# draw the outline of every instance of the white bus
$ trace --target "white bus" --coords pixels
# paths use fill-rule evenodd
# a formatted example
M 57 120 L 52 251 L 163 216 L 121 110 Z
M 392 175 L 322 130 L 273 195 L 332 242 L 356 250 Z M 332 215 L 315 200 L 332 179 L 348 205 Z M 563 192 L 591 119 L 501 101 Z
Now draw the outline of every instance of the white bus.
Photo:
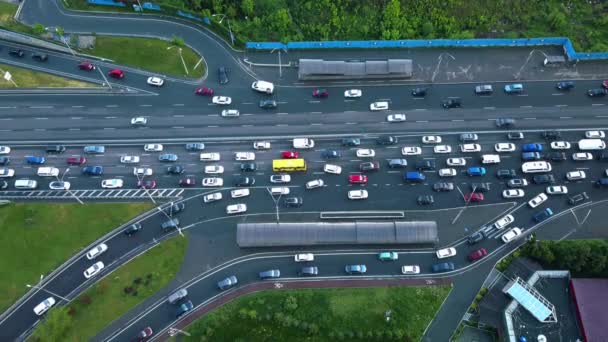
M 532 162 L 527 162 L 523 163 L 521 168 L 523 173 L 547 173 L 552 171 L 552 167 L 550 163 L 543 161 L 536 161 Z
M 578 142 L 578 145 L 579 149 L 584 151 L 589 150 L 602 150 L 606 148 L 606 145 L 604 141 L 600 139 L 583 139 Z

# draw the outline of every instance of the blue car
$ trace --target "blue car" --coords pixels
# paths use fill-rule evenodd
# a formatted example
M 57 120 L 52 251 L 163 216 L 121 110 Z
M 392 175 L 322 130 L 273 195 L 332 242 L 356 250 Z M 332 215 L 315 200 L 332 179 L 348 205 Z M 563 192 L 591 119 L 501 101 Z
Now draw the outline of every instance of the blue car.
M 87 166 L 82 168 L 82 173 L 86 175 L 102 175 L 103 173 L 103 167 L 101 166 Z
M 162 162 L 175 162 L 178 160 L 178 156 L 175 154 L 161 154 L 160 156 L 159 154 L 158 160 Z
M 471 176 L 484 176 L 486 173 L 486 169 L 483 167 L 469 167 L 467 170 L 468 175 Z
M 522 93 L 524 89 L 522 84 L 509 84 L 504 86 L 504 91 L 509 94 Z
M 37 165 L 44 164 L 46 160 L 45 157 L 37 156 L 26 156 L 26 162 L 29 164 L 33 164 Z
M 345 268 L 345 272 L 348 274 L 362 274 L 366 273 L 366 265 L 347 265 Z
M 540 160 L 542 157 L 539 152 L 524 152 L 521 154 L 521 158 L 523 161 L 527 161 Z
M 530 143 L 528 144 L 524 144 L 522 148 L 522 151 L 525 152 L 541 152 L 543 151 L 543 147 L 542 144 L 534 143 Z
M 324 158 L 330 159 L 339 158 L 342 156 L 341 152 L 336 150 L 324 150 L 323 152 L 322 150 L 321 156 Z
M 534 214 L 533 218 L 535 222 L 539 223 L 553 216 L 553 212 L 552 209 L 548 208 Z
M 445 262 L 443 263 L 438 263 L 433 265 L 432 268 L 432 272 L 437 273 L 451 271 L 455 269 L 455 267 L 454 263 L 449 262 Z
M 568 90 L 572 88 L 574 88 L 574 82 L 570 81 L 562 81 L 557 83 L 556 88 L 559 90 Z
M 103 154 L 105 151 L 105 146 L 98 146 L 92 145 L 94 146 L 85 146 L 84 149 L 84 153 L 91 154 Z

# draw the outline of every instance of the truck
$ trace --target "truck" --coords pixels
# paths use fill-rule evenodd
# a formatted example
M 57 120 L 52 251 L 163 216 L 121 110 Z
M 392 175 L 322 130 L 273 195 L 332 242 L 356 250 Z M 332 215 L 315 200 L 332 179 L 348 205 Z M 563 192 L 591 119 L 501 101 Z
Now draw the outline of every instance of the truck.
M 294 138 L 293 141 L 293 147 L 297 149 L 309 149 L 314 148 L 315 145 L 313 140 L 308 138 Z
M 585 151 L 588 150 L 602 150 L 606 148 L 606 145 L 604 141 L 600 139 L 580 139 L 578 143 L 579 150 Z

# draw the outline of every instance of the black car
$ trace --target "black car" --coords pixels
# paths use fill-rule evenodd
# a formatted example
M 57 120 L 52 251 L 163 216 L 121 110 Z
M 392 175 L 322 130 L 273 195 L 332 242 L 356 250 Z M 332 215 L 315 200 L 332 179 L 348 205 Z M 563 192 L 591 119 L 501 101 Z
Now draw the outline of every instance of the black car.
M 8 188 L 8 182 L 4 181 L 0 181 L 0 190 L 4 190 L 4 189 Z
M 553 184 L 555 181 L 555 179 L 553 175 L 552 174 L 549 174 L 545 175 L 535 175 L 533 178 L 533 182 L 536 184 Z
M 558 131 L 546 131 L 542 133 L 542 137 L 547 140 L 556 140 L 560 138 L 561 138 L 561 133 Z
M 447 109 L 454 108 L 460 108 L 462 104 L 461 103 L 461 99 L 459 98 L 452 98 L 450 99 L 449 99 L 442 101 L 442 107 Z
M 393 136 L 380 136 L 376 141 L 377 144 L 382 145 L 392 145 L 397 144 L 398 140 L 398 138 Z
M 342 139 L 342 145 L 347 146 L 352 146 L 350 147 L 358 146 L 362 143 L 361 142 L 359 138 L 346 138 Z
M 389 159 L 387 162 L 389 167 L 392 168 L 403 168 L 407 167 L 407 160 L 405 159 Z
M 548 152 L 545 156 L 546 159 L 557 162 L 564 161 L 567 159 L 565 152 Z
M 334 150 L 324 150 L 320 153 L 323 158 L 330 159 L 340 158 L 342 155 L 340 151 Z
M 375 171 L 379 170 L 380 167 L 379 162 L 365 162 L 361 163 L 359 168 L 361 172 Z
M 590 97 L 601 97 L 605 96 L 608 92 L 608 89 L 598 88 L 594 88 L 596 89 L 590 89 L 587 91 L 587 95 Z
M 20 57 L 20 58 L 24 56 L 24 51 L 20 49 L 15 49 L 13 48 L 9 50 L 9 55 L 16 57 Z
M 583 192 L 578 194 L 573 195 L 568 198 L 568 203 L 571 205 L 576 205 L 589 199 L 588 195 L 585 193 L 587 192 Z
M 475 133 L 462 133 L 461 135 L 460 133 L 459 140 L 462 142 L 473 142 L 478 140 L 478 135 Z
M 142 225 L 138 223 L 134 223 L 125 229 L 123 232 L 125 235 L 130 236 L 136 233 L 142 229 Z
M 499 128 L 510 128 L 514 126 L 515 124 L 515 120 L 511 118 L 500 118 L 496 120 L 496 126 Z
M 449 262 L 445 262 L 443 263 L 439 263 L 432 265 L 432 272 L 437 273 L 451 271 L 455 269 L 455 267 L 454 263 Z
M 467 237 L 467 243 L 471 245 L 475 244 L 485 239 L 485 236 L 483 232 L 481 231 L 479 231 Z
M 32 58 L 41 62 L 46 62 L 48 59 L 48 55 L 44 53 L 33 53 L 32 56 Z
M 246 176 L 241 176 L 243 177 L 237 177 L 234 182 L 235 186 L 251 186 L 255 184 L 255 178 Z
M 8 165 L 10 162 L 10 157 L 6 156 L 0 156 L 0 165 Z
M 185 147 L 187 151 L 201 151 L 205 149 L 205 147 L 204 143 L 187 143 Z
M 491 187 L 491 183 L 472 183 L 471 186 L 471 191 L 476 192 L 480 192 L 484 193 L 490 191 Z
M 185 170 L 182 166 L 178 165 L 175 165 L 167 167 L 166 172 L 167 170 L 167 174 L 177 175 L 181 174 L 185 172 Z
M 182 203 L 176 203 L 169 207 L 164 210 L 166 214 L 171 216 L 172 215 L 179 213 L 184 210 L 185 210 L 185 203 L 181 202 Z
M 162 223 L 161 225 L 161 229 L 165 231 L 175 229 L 179 226 L 179 219 L 175 218 L 171 219 Z
M 416 161 L 415 167 L 416 169 L 421 170 L 434 170 L 436 167 L 435 161 L 433 160 L 422 160 L 417 162 Z
M 512 169 L 500 169 L 502 170 L 498 170 L 496 174 L 497 178 L 502 179 L 508 179 L 515 178 L 516 176 L 516 171 Z
M 302 267 L 300 271 L 298 273 L 299 276 L 314 276 L 318 275 L 318 267 L 314 266 L 304 266 L 306 267 Z
M 432 195 L 419 195 L 417 199 L 417 203 L 420 205 L 430 205 L 434 203 L 434 199 Z
M 240 165 L 241 171 L 248 171 L 246 172 L 256 171 L 257 169 L 257 164 L 254 162 L 251 162 L 247 163 L 243 163 Z
M 561 81 L 556 84 L 556 88 L 559 90 L 569 90 L 573 88 L 574 88 L 575 85 L 574 82 L 570 81 Z
M 229 81 L 228 74 L 228 70 L 226 67 L 222 66 L 218 68 L 218 82 L 223 85 L 223 84 L 227 84 Z
M 415 97 L 425 97 L 427 94 L 428 90 L 427 88 L 419 87 L 411 90 L 411 95 Z
M 287 197 L 289 198 L 285 198 L 283 202 L 285 207 L 296 207 L 294 208 L 300 207 L 303 205 L 303 201 L 302 197 Z
M 524 136 L 522 132 L 510 132 L 507 134 L 507 138 L 510 140 L 520 140 L 524 139 Z
M 66 147 L 62 145 L 50 145 L 46 147 L 46 152 L 49 153 L 62 153 L 66 151 Z
M 277 102 L 274 100 L 260 100 L 259 103 L 259 107 L 263 109 L 273 109 L 277 108 Z
M 454 190 L 454 186 L 453 183 L 449 182 L 438 182 L 433 185 L 433 190 L 439 192 L 443 192 L 452 191 Z

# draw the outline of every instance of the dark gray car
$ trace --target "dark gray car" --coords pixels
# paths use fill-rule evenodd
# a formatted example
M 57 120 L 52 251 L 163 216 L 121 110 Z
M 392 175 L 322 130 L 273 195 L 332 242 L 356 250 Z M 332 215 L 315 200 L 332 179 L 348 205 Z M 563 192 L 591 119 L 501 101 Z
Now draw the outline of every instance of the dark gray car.
M 161 224 L 161 229 L 166 231 L 167 230 L 176 229 L 179 225 L 179 219 L 175 218 L 172 219 L 167 221 Z
M 271 270 L 265 271 L 259 273 L 259 278 L 262 279 L 270 279 L 279 278 L 280 276 L 280 270 L 276 269 Z
M 407 160 L 405 159 L 389 159 L 388 162 L 388 166 L 391 168 L 403 168 L 407 167 Z
M 302 267 L 298 274 L 301 276 L 314 276 L 318 275 L 318 267 L 314 266 L 305 266 L 307 267 Z

